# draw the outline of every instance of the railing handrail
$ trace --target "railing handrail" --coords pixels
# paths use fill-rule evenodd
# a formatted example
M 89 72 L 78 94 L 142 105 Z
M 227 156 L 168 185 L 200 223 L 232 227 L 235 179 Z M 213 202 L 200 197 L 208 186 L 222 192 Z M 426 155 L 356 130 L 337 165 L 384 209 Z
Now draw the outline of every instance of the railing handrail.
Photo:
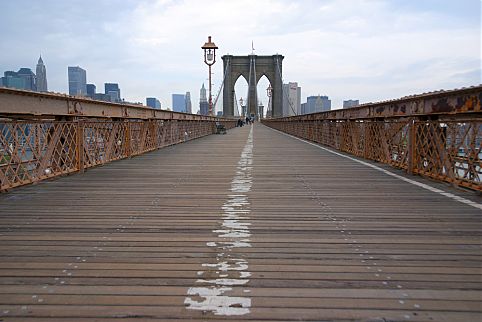
M 284 121 L 301 120 L 348 120 L 382 118 L 393 118 L 419 116 L 423 116 L 436 117 L 442 115 L 459 115 L 463 114 L 469 116 L 475 113 L 481 113 L 482 85 L 478 85 L 470 87 L 443 91 L 439 91 L 402 97 L 397 99 L 365 104 L 355 107 L 301 115 L 295 116 L 272 118 L 268 120 Z
M 229 118 L 221 118 L 210 116 L 191 114 L 151 108 L 141 105 L 119 103 L 99 101 L 84 97 L 77 97 L 64 94 L 54 93 L 47 93 L 0 87 L 0 117 L 13 118 L 25 118 L 29 119 L 42 118 L 65 118 L 69 119 L 81 117 L 99 118 L 136 119 L 146 120 L 147 119 L 163 119 L 203 121 L 222 120 L 229 120 Z

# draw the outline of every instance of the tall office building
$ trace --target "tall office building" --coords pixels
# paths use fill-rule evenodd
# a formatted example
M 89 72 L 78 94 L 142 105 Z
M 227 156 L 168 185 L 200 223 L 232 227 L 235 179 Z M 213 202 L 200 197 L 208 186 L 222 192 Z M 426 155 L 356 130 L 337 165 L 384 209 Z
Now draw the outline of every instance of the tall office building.
M 157 98 L 153 97 L 147 97 L 146 100 L 146 106 L 157 109 L 159 109 L 161 108 L 161 104 L 159 100 Z
M 107 102 L 111 102 L 111 96 L 103 93 L 95 93 L 93 99 Z
M 200 88 L 200 100 L 199 104 L 200 114 L 203 115 L 208 115 L 209 111 L 209 103 L 207 100 L 206 94 L 206 90 L 203 83 L 201 90 Z
M 185 109 L 186 113 L 192 114 L 192 105 L 191 101 L 190 92 L 186 92 L 185 97 L 185 105 L 186 103 Z
M 4 77 L 1 78 L 1 84 L 2 86 L 11 88 L 27 90 L 31 90 L 31 88 L 29 85 L 28 78 L 30 77 L 23 77 L 16 72 L 12 71 L 5 71 L 4 73 Z
M 297 115 L 301 114 L 301 87 L 299 87 L 297 82 L 291 82 L 287 84 L 283 84 L 283 93 L 282 116 L 290 116 Z
M 36 76 L 30 68 L 20 68 L 18 72 L 17 73 L 18 77 L 24 79 L 25 87 L 25 89 L 35 91 L 37 90 L 36 83 Z
M 93 99 L 95 98 L 96 90 L 96 86 L 93 84 L 86 84 L 86 90 L 87 96 Z
M 343 103 L 343 108 L 346 109 L 344 108 L 349 108 L 359 106 L 359 100 L 353 100 L 349 99 L 351 100 L 344 100 Z
M 307 97 L 307 102 L 303 104 L 302 113 L 303 114 L 307 114 L 314 113 L 323 112 L 331 110 L 331 100 L 327 97 L 329 96 L 323 96 L 319 95 L 317 96 L 311 96 Z
M 105 88 L 105 94 L 110 96 L 111 100 L 111 102 L 119 102 L 121 101 L 121 97 L 119 85 L 116 83 L 106 83 L 104 84 Z
M 6 71 L 5 70 L 4 75 L 1 79 L 1 85 L 5 87 L 21 89 L 24 89 L 24 80 L 19 77 L 18 76 L 15 71 Z
M 73 67 L 69 65 L 68 70 L 69 93 L 69 95 L 76 96 L 86 96 L 87 92 L 86 85 L 86 71 L 78 66 Z
M 110 95 L 102 93 L 97 93 L 96 90 L 96 85 L 94 84 L 86 84 L 86 96 L 87 96 L 95 100 L 98 100 L 108 102 L 112 102 L 111 95 Z
M 47 82 L 46 69 L 41 56 L 40 55 L 36 68 L 36 77 L 37 81 L 36 85 L 37 91 L 42 92 L 47 92 L 48 90 Z
M 179 112 L 186 113 L 186 102 L 185 95 L 181 94 L 172 94 L 172 107 L 174 112 Z
M 331 109 L 331 101 L 328 96 L 320 96 L 321 102 L 321 111 L 323 112 L 332 110 Z

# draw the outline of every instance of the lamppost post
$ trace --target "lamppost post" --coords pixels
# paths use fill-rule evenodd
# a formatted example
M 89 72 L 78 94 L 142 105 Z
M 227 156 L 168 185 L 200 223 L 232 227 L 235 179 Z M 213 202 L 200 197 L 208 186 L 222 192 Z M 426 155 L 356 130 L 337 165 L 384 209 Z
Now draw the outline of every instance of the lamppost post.
M 204 62 L 208 65 L 209 73 L 209 115 L 213 117 L 212 89 L 211 74 L 211 66 L 215 63 L 216 59 L 215 51 L 219 48 L 211 41 L 211 36 L 208 36 L 208 42 L 207 42 L 201 47 L 204 51 Z

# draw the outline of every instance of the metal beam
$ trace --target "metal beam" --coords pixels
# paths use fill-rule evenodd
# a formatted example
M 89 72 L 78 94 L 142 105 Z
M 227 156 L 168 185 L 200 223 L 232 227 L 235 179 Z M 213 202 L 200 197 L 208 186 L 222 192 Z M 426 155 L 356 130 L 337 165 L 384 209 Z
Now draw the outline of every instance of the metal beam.
M 210 121 L 219 120 L 219 118 L 207 116 L 190 114 L 154 109 L 139 105 L 113 103 L 93 100 L 88 98 L 80 98 L 61 94 L 43 93 L 5 88 L 0 88 L 0 117 L 13 118 L 36 118 L 40 119 L 57 117 L 66 118 L 77 118 L 81 117 L 98 118 L 146 119 L 164 119 Z
M 294 121 L 295 120 L 343 120 L 403 117 L 420 116 L 435 117 L 441 115 L 447 116 L 454 115 L 465 115 L 469 116 L 474 113 L 478 113 L 482 112 L 481 106 L 482 96 L 482 85 L 472 87 L 445 91 L 434 92 L 418 95 L 414 95 L 388 101 L 364 104 L 358 107 L 335 110 L 298 116 L 278 118 L 278 120 Z

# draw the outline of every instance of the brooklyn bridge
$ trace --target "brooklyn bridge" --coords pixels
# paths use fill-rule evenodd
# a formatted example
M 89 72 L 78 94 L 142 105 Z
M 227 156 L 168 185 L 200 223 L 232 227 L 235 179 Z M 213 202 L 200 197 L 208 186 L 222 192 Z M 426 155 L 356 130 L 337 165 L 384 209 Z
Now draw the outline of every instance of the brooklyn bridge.
M 288 117 L 278 115 L 276 92 L 272 116 L 238 128 L 230 93 L 231 78 L 245 74 L 255 84 L 254 69 L 270 75 L 276 83 L 276 70 L 249 62 L 226 76 L 225 115 L 220 118 L 156 110 L 140 106 L 102 102 L 68 96 L 0 88 L 0 238 L 0 321 L 180 321 L 230 320 L 283 321 L 302 320 L 411 321 L 479 321 L 481 317 L 481 147 L 482 135 L 481 86 L 422 94 L 343 110 Z M 227 133 L 214 135 L 223 127 Z

